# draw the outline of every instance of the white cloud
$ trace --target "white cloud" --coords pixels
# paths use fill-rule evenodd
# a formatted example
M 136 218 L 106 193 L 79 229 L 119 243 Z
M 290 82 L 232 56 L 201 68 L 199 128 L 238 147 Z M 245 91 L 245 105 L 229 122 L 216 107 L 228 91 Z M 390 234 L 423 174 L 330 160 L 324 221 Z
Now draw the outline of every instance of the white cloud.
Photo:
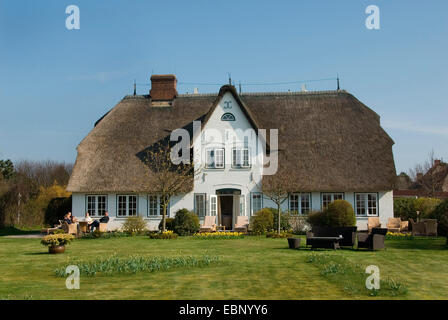
M 385 121 L 382 126 L 389 129 L 393 129 L 418 133 L 421 133 L 442 136 L 448 138 L 448 125 L 446 126 L 419 124 L 408 122 Z

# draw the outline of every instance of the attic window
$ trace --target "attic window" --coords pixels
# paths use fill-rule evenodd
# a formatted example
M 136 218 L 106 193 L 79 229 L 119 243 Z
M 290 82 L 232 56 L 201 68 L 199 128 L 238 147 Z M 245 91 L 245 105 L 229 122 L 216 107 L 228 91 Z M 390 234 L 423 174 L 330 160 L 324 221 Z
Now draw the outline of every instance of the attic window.
M 221 120 L 222 121 L 235 121 L 235 116 L 231 113 L 226 113 L 222 115 Z

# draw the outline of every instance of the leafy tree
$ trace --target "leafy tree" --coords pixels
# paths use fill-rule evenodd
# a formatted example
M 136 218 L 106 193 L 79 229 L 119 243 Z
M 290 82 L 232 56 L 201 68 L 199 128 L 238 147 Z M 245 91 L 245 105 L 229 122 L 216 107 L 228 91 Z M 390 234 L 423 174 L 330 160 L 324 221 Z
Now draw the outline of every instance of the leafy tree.
M 2 177 L 7 180 L 12 179 L 10 178 L 14 177 L 15 171 L 14 166 L 11 160 L 7 159 L 9 160 L 0 160 L 0 172 Z

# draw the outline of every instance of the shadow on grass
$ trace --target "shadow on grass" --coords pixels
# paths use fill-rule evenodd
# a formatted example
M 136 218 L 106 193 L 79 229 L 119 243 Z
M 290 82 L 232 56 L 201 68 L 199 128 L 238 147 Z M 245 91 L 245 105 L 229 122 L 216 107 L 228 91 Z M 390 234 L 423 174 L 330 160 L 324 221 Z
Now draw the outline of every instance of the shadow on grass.
M 26 235 L 35 234 L 39 234 L 41 230 L 39 229 L 33 229 L 29 230 L 25 229 L 21 229 L 14 227 L 8 227 L 0 229 L 0 236 L 20 235 Z

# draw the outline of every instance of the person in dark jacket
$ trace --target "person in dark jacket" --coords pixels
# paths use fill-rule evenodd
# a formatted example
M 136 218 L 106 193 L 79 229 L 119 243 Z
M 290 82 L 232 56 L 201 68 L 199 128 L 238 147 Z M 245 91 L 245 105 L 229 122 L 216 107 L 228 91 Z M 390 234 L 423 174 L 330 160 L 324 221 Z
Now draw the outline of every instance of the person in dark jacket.
M 90 231 L 94 232 L 94 229 L 99 227 L 100 223 L 108 223 L 109 219 L 108 212 L 106 211 L 104 216 L 98 220 L 93 221 L 91 225 L 90 226 Z

